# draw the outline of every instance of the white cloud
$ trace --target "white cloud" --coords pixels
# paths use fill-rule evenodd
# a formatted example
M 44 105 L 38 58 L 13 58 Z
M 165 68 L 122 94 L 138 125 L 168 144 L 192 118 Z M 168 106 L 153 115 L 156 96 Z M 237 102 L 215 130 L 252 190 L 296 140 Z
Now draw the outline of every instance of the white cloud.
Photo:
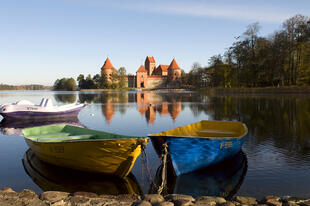
M 252 3 L 251 5 L 247 4 L 241 4 L 230 2 L 225 4 L 211 3 L 207 3 L 204 1 L 168 1 L 127 1 L 129 2 L 118 0 L 120 1 L 114 0 L 113 2 L 109 2 L 110 5 L 120 8 L 134 10 L 142 12 L 150 12 L 166 14 L 181 15 L 185 15 L 203 17 L 211 17 L 231 19 L 251 21 L 255 21 L 271 23 L 280 23 L 299 12 L 290 12 L 285 9 L 281 9 L 277 7 L 268 5 L 264 5 L 257 3 L 259 6 Z

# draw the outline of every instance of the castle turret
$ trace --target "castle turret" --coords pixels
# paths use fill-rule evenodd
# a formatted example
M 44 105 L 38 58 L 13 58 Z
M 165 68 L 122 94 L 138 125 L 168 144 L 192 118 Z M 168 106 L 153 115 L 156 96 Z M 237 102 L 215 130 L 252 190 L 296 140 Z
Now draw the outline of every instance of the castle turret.
M 171 80 L 180 80 L 181 76 L 181 70 L 175 59 L 174 58 L 169 66 L 168 71 L 168 79 Z
M 147 87 L 147 71 L 142 64 L 137 71 L 136 74 L 136 79 L 137 83 L 136 87 L 138 88 L 142 88 Z
M 107 76 L 108 81 L 111 81 L 111 77 L 112 73 L 117 72 L 113 65 L 112 64 L 109 58 L 107 58 L 104 64 L 101 69 L 101 75 L 103 75 L 105 73 Z
M 151 57 L 147 56 L 145 62 L 145 69 L 147 70 L 147 74 L 149 75 L 153 75 L 153 72 L 156 67 L 156 65 L 154 57 Z

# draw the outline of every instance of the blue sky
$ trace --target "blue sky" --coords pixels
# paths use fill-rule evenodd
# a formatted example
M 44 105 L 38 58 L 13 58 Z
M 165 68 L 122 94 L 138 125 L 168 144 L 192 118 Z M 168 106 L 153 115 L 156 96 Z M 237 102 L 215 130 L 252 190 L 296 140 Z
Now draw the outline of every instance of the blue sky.
M 259 22 L 261 27 L 260 35 L 267 36 L 276 30 L 281 29 L 282 22 L 296 14 L 310 15 L 310 0 L 271 0 L 267 1 L 261 0 L 210 1 L 202 0 L 73 0 L 0 0 L 0 70 L 1 74 L 0 83 L 19 85 L 32 83 L 37 84 L 52 85 L 57 78 L 68 77 L 76 78 L 80 74 L 98 74 L 107 56 L 116 68 L 124 66 L 128 73 L 135 73 L 139 66 L 144 60 L 146 56 L 154 56 L 157 64 L 170 64 L 172 57 L 176 59 L 182 69 L 189 71 L 194 62 L 198 62 L 202 65 L 207 65 L 211 56 L 222 53 L 235 41 L 234 36 L 240 36 L 249 24 Z

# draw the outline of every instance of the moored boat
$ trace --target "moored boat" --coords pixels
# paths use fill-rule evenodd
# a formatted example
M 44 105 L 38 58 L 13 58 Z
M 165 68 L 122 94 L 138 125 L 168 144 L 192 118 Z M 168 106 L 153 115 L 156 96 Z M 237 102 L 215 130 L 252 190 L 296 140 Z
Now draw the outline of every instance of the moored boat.
M 173 167 L 171 167 L 169 153 L 167 158 L 166 167 L 164 166 L 165 162 L 163 162 L 158 168 L 154 177 L 153 184 L 151 185 L 149 193 L 159 193 L 164 196 L 168 194 L 181 194 L 190 195 L 194 197 L 205 196 L 220 196 L 229 199 L 233 197 L 238 191 L 243 182 L 245 176 L 247 172 L 247 158 L 245 154 L 241 151 L 232 157 L 224 161 L 212 166 L 208 167 L 204 169 L 185 174 L 182 174 L 178 176 L 173 175 Z M 155 143 L 152 139 L 152 144 L 157 144 L 155 140 Z
M 147 135 L 153 139 L 157 139 L 162 142 L 162 144 L 166 143 L 168 147 L 168 151 L 170 155 L 175 174 L 178 175 L 187 173 L 213 165 L 232 157 L 240 151 L 246 134 L 247 134 L 247 127 L 242 122 L 222 121 L 208 121 L 204 120 L 199 122 L 170 130 L 159 133 Z
M 36 105 L 31 102 L 27 100 L 21 100 L 15 103 L 9 104 L 5 104 L 0 106 L 0 115 L 7 119 L 33 119 L 52 118 L 56 118 L 64 116 L 77 116 L 81 109 L 85 107 L 87 105 L 83 104 L 70 104 L 58 106 L 54 106 L 51 100 L 49 99 L 43 98 L 40 104 Z
M 81 127 L 85 128 L 85 127 L 79 120 L 76 116 L 72 116 L 74 117 L 68 117 L 64 118 L 64 117 L 43 119 L 3 119 L 0 123 L 0 133 L 2 133 L 6 135 L 14 135 L 23 136 L 22 131 L 23 129 L 28 128 L 39 126 L 48 126 L 60 124 L 64 124 Z
M 128 175 L 134 164 L 136 159 L 140 154 L 144 146 L 148 143 L 148 139 L 138 137 L 121 135 L 72 126 L 66 125 L 54 125 L 52 126 L 47 126 L 28 128 L 22 131 L 25 137 L 26 142 L 28 145 L 41 160 L 55 165 L 83 171 L 108 174 L 124 177 Z
M 62 191 L 72 193 L 79 191 L 92 192 L 100 195 L 103 194 L 110 195 L 129 194 L 133 194 L 142 195 L 142 191 L 135 177 L 131 172 L 127 177 L 121 178 L 116 176 L 97 174 L 79 171 L 61 167 L 50 164 L 43 161 L 38 158 L 30 148 L 25 153 L 22 162 L 25 170 L 28 175 L 33 181 L 36 185 L 40 187 L 43 191 Z

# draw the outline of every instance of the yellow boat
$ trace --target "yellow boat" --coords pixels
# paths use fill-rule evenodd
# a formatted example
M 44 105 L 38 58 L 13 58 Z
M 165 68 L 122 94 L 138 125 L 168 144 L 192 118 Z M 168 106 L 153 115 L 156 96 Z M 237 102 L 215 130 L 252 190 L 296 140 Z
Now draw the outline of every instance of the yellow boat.
M 24 168 L 29 177 L 33 180 L 34 183 L 44 191 L 62 191 L 72 193 L 79 191 L 91 192 L 95 193 L 99 195 L 104 194 L 109 195 L 128 194 L 132 194 L 143 195 L 142 191 L 135 176 L 131 173 L 126 177 L 122 178 L 116 176 L 106 175 L 84 172 L 56 166 L 45 162 L 40 160 L 34 153 L 30 148 L 25 153 L 22 160 Z
M 141 153 L 143 147 L 148 143 L 148 139 L 144 138 L 114 134 L 83 128 L 67 125 L 54 125 L 50 126 L 46 126 L 27 128 L 22 131 L 25 137 L 26 142 L 28 145 L 41 160 L 55 165 L 83 171 L 108 174 L 124 177 L 129 174 L 137 158 Z

